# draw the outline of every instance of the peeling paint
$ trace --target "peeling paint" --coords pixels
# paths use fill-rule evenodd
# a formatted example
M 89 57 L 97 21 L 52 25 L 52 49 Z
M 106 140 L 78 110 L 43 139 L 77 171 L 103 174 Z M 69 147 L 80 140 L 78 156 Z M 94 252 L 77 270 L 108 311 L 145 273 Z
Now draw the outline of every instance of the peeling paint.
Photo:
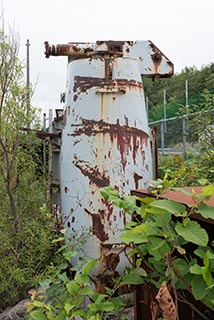
M 112 144 L 116 139 L 117 143 L 117 147 L 120 152 L 122 165 L 124 171 L 127 163 L 127 156 L 132 145 L 132 150 L 133 160 L 136 164 L 136 156 L 138 148 L 143 148 L 144 143 L 147 147 L 147 141 L 149 137 L 147 133 L 137 128 L 126 126 L 128 125 L 121 126 L 118 118 L 115 124 L 106 123 L 102 120 L 99 121 L 82 119 L 82 124 L 74 124 L 70 126 L 76 128 L 72 133 L 67 135 L 76 136 L 86 135 L 90 137 L 90 136 L 104 134 L 109 134 Z M 145 160 L 145 154 L 144 150 L 141 150 L 143 160 Z M 128 119 L 127 117 L 126 123 L 128 123 Z
M 75 76 L 74 81 L 73 92 L 76 93 L 86 92 L 88 90 L 94 87 L 101 88 L 110 89 L 108 90 L 118 89 L 118 91 L 124 91 L 124 88 L 135 89 L 141 89 L 141 91 L 143 87 L 142 82 L 140 82 L 135 80 L 119 79 L 112 79 L 114 80 L 108 79 L 95 77 Z
M 90 213 L 88 209 L 84 208 L 85 212 L 92 218 L 92 226 L 93 234 L 102 242 L 104 242 L 108 240 L 109 238 L 108 234 L 105 232 L 103 223 L 101 217 L 101 215 L 96 213 Z
M 87 162 L 86 161 L 75 158 L 75 159 L 73 162 L 75 166 L 76 167 L 80 170 L 83 175 L 89 178 L 90 182 L 95 184 L 96 186 L 100 188 L 109 185 L 110 181 L 109 177 L 106 177 L 104 173 L 100 173 L 98 168 L 96 167 L 94 167 Z
M 143 179 L 143 176 L 139 175 L 135 172 L 134 174 L 135 188 L 136 189 L 140 188 L 139 187 L 139 180 Z

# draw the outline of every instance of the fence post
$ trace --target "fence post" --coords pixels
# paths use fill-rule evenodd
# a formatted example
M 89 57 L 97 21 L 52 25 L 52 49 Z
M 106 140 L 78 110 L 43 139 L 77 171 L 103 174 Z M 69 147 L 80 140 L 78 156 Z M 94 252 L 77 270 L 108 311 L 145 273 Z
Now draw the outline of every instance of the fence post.
M 183 143 L 183 150 L 184 158 L 186 158 L 186 142 L 187 126 L 187 118 L 185 115 L 182 120 L 182 127 Z
M 164 139 L 165 127 L 164 123 L 165 125 L 165 121 L 161 121 L 161 154 L 163 157 L 164 154 L 164 150 L 165 146 Z

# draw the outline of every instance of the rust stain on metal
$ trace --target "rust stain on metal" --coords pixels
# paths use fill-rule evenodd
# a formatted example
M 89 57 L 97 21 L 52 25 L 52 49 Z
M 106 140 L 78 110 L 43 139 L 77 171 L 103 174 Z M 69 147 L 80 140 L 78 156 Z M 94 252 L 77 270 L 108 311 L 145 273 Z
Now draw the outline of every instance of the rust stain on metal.
M 104 50 L 104 52 L 112 54 L 110 53 L 122 53 L 123 49 L 123 45 L 125 44 L 125 41 L 113 41 L 109 40 L 111 41 L 96 41 L 96 43 L 99 47 L 100 46 L 104 44 L 106 44 L 107 50 Z
M 72 124 L 71 127 L 75 127 L 77 128 L 72 134 L 68 134 L 68 135 L 75 136 L 79 136 L 83 134 L 84 134 L 90 137 L 91 136 L 98 134 L 103 133 L 103 134 L 108 133 L 110 134 L 112 139 L 114 134 L 119 134 L 123 135 L 126 134 L 132 136 L 132 135 L 141 137 L 146 139 L 147 140 L 149 136 L 146 132 L 140 129 L 133 127 L 129 127 L 125 125 L 121 126 L 118 118 L 116 124 L 110 124 L 101 120 L 98 121 L 85 119 L 80 119 L 82 120 L 82 124 Z
M 134 41 L 127 41 L 127 42 L 130 46 L 134 46 Z
M 146 159 L 145 155 L 145 151 L 143 150 L 142 149 L 141 153 L 143 161 L 143 164 Z
M 130 152 L 130 148 L 132 148 L 132 156 L 135 164 L 136 160 L 137 151 L 144 143 L 147 144 L 149 138 L 148 134 L 138 128 L 130 127 L 127 125 L 121 126 L 118 118 L 116 124 L 111 124 L 107 123 L 102 120 L 98 121 L 92 120 L 82 119 L 82 124 L 74 124 L 70 126 L 77 128 L 73 133 L 67 135 L 75 136 L 79 136 L 84 134 L 90 137 L 91 136 L 99 134 L 109 134 L 112 143 L 116 138 L 117 143 L 117 147 L 120 152 L 122 164 L 124 171 L 127 163 L 127 156 Z M 97 173 L 97 168 L 90 168 L 89 172 L 100 176 L 98 171 Z M 143 161 L 145 161 L 145 153 L 142 149 L 141 152 Z M 104 176 L 103 179 L 98 179 L 105 181 Z M 125 122 L 128 123 L 128 118 Z M 82 168 L 83 172 L 85 170 Z
M 83 175 L 89 178 L 90 182 L 95 184 L 96 185 L 100 188 L 106 186 L 108 186 L 110 183 L 110 178 L 105 176 L 105 174 L 104 173 L 100 173 L 97 167 L 93 167 L 87 162 L 83 160 L 80 160 L 76 158 L 75 159 L 73 162 L 76 167 L 80 170 Z
M 125 125 L 128 126 L 128 117 L 126 116 L 124 116 L 125 121 Z
M 106 270 L 115 271 L 120 261 L 120 257 L 118 253 L 113 251 L 109 251 L 102 254 L 101 261 L 105 270 L 104 269 L 104 273 Z
M 131 89 L 142 89 L 143 87 L 142 82 L 134 80 L 121 79 L 117 79 L 111 80 L 113 79 L 107 79 L 103 78 L 93 77 L 75 76 L 74 79 L 74 83 L 73 90 L 75 93 L 78 92 L 85 92 L 89 89 L 93 87 L 97 87 L 102 88 L 113 90 L 114 89 L 123 90 L 127 87 Z
M 78 98 L 78 95 L 76 93 L 73 97 L 73 101 L 75 102 Z
M 66 186 L 64 189 L 65 194 L 66 193 L 70 192 L 69 191 L 69 190 Z
M 112 80 L 113 74 L 113 59 L 105 59 L 105 79 Z
M 174 73 L 174 67 L 173 65 L 167 57 L 151 42 L 150 41 L 150 45 L 152 49 L 153 53 L 151 54 L 151 58 L 153 62 L 154 66 L 154 74 L 149 76 L 156 76 L 154 75 L 159 74 L 159 70 L 158 70 L 160 66 L 162 61 L 162 57 L 164 57 L 168 60 L 165 62 L 169 65 L 171 70 L 165 74 L 161 74 L 161 76 L 162 78 L 167 77 L 169 77 L 173 75 Z M 149 71 L 149 68 L 148 69 Z
M 102 222 L 102 216 L 99 214 L 95 213 L 91 213 L 88 209 L 84 208 L 85 212 L 89 215 L 91 216 L 92 220 L 92 226 L 93 234 L 102 242 L 104 242 L 108 240 L 109 238 L 108 234 L 105 232 L 103 223 Z
M 79 52 L 80 51 L 80 47 L 79 49 L 76 45 L 71 45 L 71 47 L 75 52 Z
M 74 139 L 73 146 L 74 146 L 82 141 L 80 139 L 76 139 L 75 141 Z
M 49 58 L 49 56 L 77 56 L 81 55 L 82 57 L 86 57 L 91 55 L 93 53 L 94 49 L 91 47 L 86 47 L 80 45 L 82 44 L 78 43 L 74 44 L 75 43 L 62 44 L 50 45 L 47 41 L 43 44 L 45 44 L 45 54 L 46 58 Z
M 66 126 L 67 120 L 67 109 L 66 109 L 63 115 L 63 121 L 62 121 L 64 128 Z
M 160 66 L 162 60 L 162 56 L 160 52 L 156 52 L 151 55 L 151 56 L 154 66 L 154 73 L 157 74 L 159 73 L 158 69 Z
M 134 175 L 135 187 L 135 189 L 138 189 L 139 185 L 139 180 L 143 179 L 143 176 L 138 175 L 135 171 Z
M 133 155 L 133 159 L 135 165 L 136 163 L 136 159 L 137 151 L 139 147 L 139 143 L 137 139 L 137 138 L 136 134 L 134 137 L 133 135 L 133 149 L 132 151 Z
M 107 215 L 107 221 L 109 221 L 113 211 L 113 207 L 112 203 L 103 198 L 101 200 L 104 205 L 105 203 L 106 208 L 108 209 L 106 211 Z

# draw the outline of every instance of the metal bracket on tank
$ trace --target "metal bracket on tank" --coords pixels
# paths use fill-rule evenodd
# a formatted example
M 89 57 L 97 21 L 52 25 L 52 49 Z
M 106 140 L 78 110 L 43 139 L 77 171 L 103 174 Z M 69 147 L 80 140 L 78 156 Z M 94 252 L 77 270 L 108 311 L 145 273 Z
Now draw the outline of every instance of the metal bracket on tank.
M 50 45 L 46 40 L 45 45 L 45 55 L 48 59 L 51 56 L 68 56 L 70 62 L 77 59 L 91 58 L 95 56 L 104 56 L 106 60 L 115 57 L 120 57 L 134 59 L 138 60 L 140 74 L 145 77 L 169 77 L 173 75 L 174 71 L 174 66 L 172 62 L 149 40 L 143 41 L 98 41 L 95 43 L 83 43 L 71 42 L 67 44 L 62 44 Z M 108 74 L 106 78 L 109 79 L 111 78 L 111 66 L 109 66 Z

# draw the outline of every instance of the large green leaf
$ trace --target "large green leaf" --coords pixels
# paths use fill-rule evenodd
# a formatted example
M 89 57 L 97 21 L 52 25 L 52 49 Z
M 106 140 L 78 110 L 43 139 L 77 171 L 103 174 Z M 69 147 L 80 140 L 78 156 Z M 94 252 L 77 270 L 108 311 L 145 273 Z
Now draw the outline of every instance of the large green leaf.
M 194 243 L 201 246 L 206 246 L 208 243 L 208 235 L 205 229 L 201 228 L 201 227 L 198 222 L 194 221 L 192 221 L 189 219 L 187 220 L 186 218 L 185 225 L 180 223 L 181 222 L 177 222 L 175 228 L 176 232 L 181 236 L 187 241 Z
M 122 203 L 121 205 L 123 209 L 124 209 L 126 213 L 133 214 L 131 213 L 137 212 L 135 211 L 139 208 L 136 205 L 136 197 L 132 196 L 124 196 L 126 197 L 122 198 Z
M 63 253 L 63 257 L 68 261 L 69 261 L 78 254 L 77 253 L 77 252 L 73 250 L 69 250 L 69 251 Z
M 193 195 L 193 194 L 192 190 L 190 190 L 182 188 L 175 188 L 175 191 L 179 191 L 184 194 L 192 197 Z M 185 171 L 184 172 L 185 174 Z
M 146 271 L 141 267 L 137 267 L 133 269 L 132 268 L 132 272 L 133 272 L 138 275 L 144 277 L 148 276 L 147 275 Z
M 121 287 L 123 285 L 128 285 L 128 284 L 132 285 L 136 285 L 143 284 L 144 283 L 144 279 L 139 275 L 134 273 L 129 273 L 131 274 L 124 275 L 122 279 L 122 282 L 120 283 Z
M 50 279 L 45 279 L 39 282 L 40 286 L 44 288 L 49 287 L 50 283 L 51 285 L 52 280 Z
M 150 205 L 151 207 L 155 207 L 160 209 L 165 210 L 170 213 L 176 216 L 184 216 L 186 213 L 186 207 L 182 204 L 178 202 L 170 200 L 164 199 L 160 200 L 157 200 L 153 201 Z
M 48 320 L 46 316 L 43 312 L 42 310 L 35 310 L 31 312 L 30 315 L 34 320 Z
M 81 289 L 80 294 L 83 295 L 92 295 L 94 292 L 90 289 L 92 288 L 87 287 L 83 287 L 85 288 Z
M 145 209 L 145 213 L 148 213 L 156 215 L 162 215 L 166 213 L 166 210 L 164 209 L 162 209 L 159 207 L 152 206 L 154 207 L 146 208 Z
M 110 303 L 111 301 L 114 305 L 114 308 L 116 312 L 117 312 L 122 308 L 125 306 L 123 301 L 118 297 L 113 297 L 110 299 Z
M 69 319 L 74 319 L 78 318 L 78 320 L 80 316 L 81 319 L 85 319 L 86 317 L 86 313 L 83 309 L 79 309 L 75 311 L 74 311 Z M 61 319 L 64 320 L 65 320 L 65 318 Z
M 161 238 L 157 237 L 149 237 L 149 241 L 147 244 L 147 248 L 149 253 L 153 256 L 154 256 L 155 260 L 159 261 L 165 257 L 168 254 L 170 250 L 169 245 L 168 245 L 166 240 L 162 240 Z
M 180 258 L 179 258 L 172 261 L 172 273 L 176 289 L 186 289 L 186 283 L 190 283 L 187 281 L 186 282 L 186 277 L 188 277 L 189 273 L 189 266 L 185 260 Z
M 154 219 L 155 221 L 155 225 L 164 229 L 164 227 L 166 227 L 170 221 L 171 219 L 171 214 L 168 212 L 167 212 L 162 215 L 155 215 Z
M 136 234 L 134 233 L 136 233 L 148 235 L 150 232 L 151 228 L 152 228 L 150 223 L 144 222 L 146 223 L 140 223 L 142 224 L 138 225 L 132 229 L 132 233 Z
M 189 272 L 189 267 L 187 263 L 184 259 L 178 258 L 174 260 L 173 261 L 172 266 L 177 270 L 182 277 Z
M 74 309 L 75 306 L 72 304 L 68 302 L 65 302 L 64 304 L 64 308 L 66 312 L 66 313 L 68 316 L 70 312 L 73 308 Z
M 91 259 L 83 266 L 82 270 L 82 274 L 85 276 L 89 275 L 89 274 L 95 266 L 97 264 L 97 260 L 95 259 Z
M 120 238 L 124 243 L 128 244 L 133 242 L 133 243 L 137 244 L 144 243 L 148 241 L 146 236 L 144 235 L 146 234 L 140 233 L 134 233 L 133 230 L 129 230 L 131 231 L 127 231 L 123 233 L 120 237 Z
M 107 187 L 100 188 L 100 192 L 103 197 L 107 200 L 112 201 L 108 198 L 116 197 L 114 198 L 118 198 L 119 194 L 118 195 L 118 191 L 114 190 L 111 186 L 107 186 Z
M 207 285 L 207 286 L 211 286 L 213 282 L 213 280 L 211 272 L 208 266 L 204 266 L 200 268 L 202 268 L 202 274 L 203 278 Z
M 149 257 L 148 260 L 149 264 L 155 268 L 155 269 L 158 273 L 159 274 L 163 274 L 164 276 L 166 266 L 165 264 L 165 260 L 162 259 L 162 261 L 160 256 L 160 259 L 156 259 L 156 257 L 152 256 L 153 257 Z
M 203 278 L 207 285 L 207 286 L 211 286 L 213 281 L 211 272 L 209 266 L 209 264 L 204 266 L 199 266 L 198 264 L 194 264 L 194 265 L 190 267 L 190 272 L 194 274 L 201 275 L 202 275 Z
M 207 219 L 209 218 L 214 219 L 214 206 L 208 206 L 207 204 L 201 203 L 197 209 L 197 211 L 196 212 L 200 214 L 205 218 Z
M 128 196 L 120 197 L 119 193 L 110 186 L 108 186 L 100 189 L 100 192 L 103 197 L 107 200 L 111 202 L 116 206 L 120 208 L 123 208 L 127 213 L 131 214 L 135 212 L 138 208 L 136 205 L 136 200 L 137 198 L 133 196 Z
M 204 248 L 204 251 L 202 248 L 198 248 L 193 252 L 201 258 L 203 259 L 203 262 L 205 266 L 209 266 L 211 261 L 209 261 L 214 259 L 214 252 L 211 251 L 211 248 Z
M 207 292 L 207 286 L 202 276 L 198 275 L 195 275 L 192 280 L 191 282 L 192 292 L 196 300 L 200 300 L 204 298 L 206 296 Z
M 104 302 L 100 303 L 99 308 L 100 311 L 110 312 L 114 310 L 114 304 L 111 302 L 105 301 L 107 302 Z
M 46 309 L 50 311 L 51 309 L 50 304 L 40 301 L 36 300 L 35 299 L 32 303 L 32 305 L 38 308 L 42 309 L 42 308 Z
M 66 282 L 66 287 L 69 293 L 70 294 L 74 296 L 78 296 L 77 295 L 80 289 L 80 285 L 75 281 L 73 280 L 71 281 L 67 283 Z
M 74 280 L 78 282 L 77 283 L 81 286 L 85 284 L 91 283 L 90 282 L 90 278 L 87 276 L 80 273 L 76 273 Z
M 190 267 L 190 272 L 194 274 L 201 275 L 202 273 L 202 268 L 197 264 L 194 265 Z
M 61 313 L 54 316 L 54 320 L 65 320 L 66 318 L 66 314 L 65 310 L 61 312 L 59 312 Z M 53 319 L 53 315 L 52 317 L 49 317 L 48 320 L 51 319 Z
M 99 304 L 105 300 L 107 296 L 106 294 L 98 294 L 95 301 L 96 304 Z
M 209 196 L 214 195 L 214 185 L 209 185 L 202 188 L 202 194 L 205 196 Z

